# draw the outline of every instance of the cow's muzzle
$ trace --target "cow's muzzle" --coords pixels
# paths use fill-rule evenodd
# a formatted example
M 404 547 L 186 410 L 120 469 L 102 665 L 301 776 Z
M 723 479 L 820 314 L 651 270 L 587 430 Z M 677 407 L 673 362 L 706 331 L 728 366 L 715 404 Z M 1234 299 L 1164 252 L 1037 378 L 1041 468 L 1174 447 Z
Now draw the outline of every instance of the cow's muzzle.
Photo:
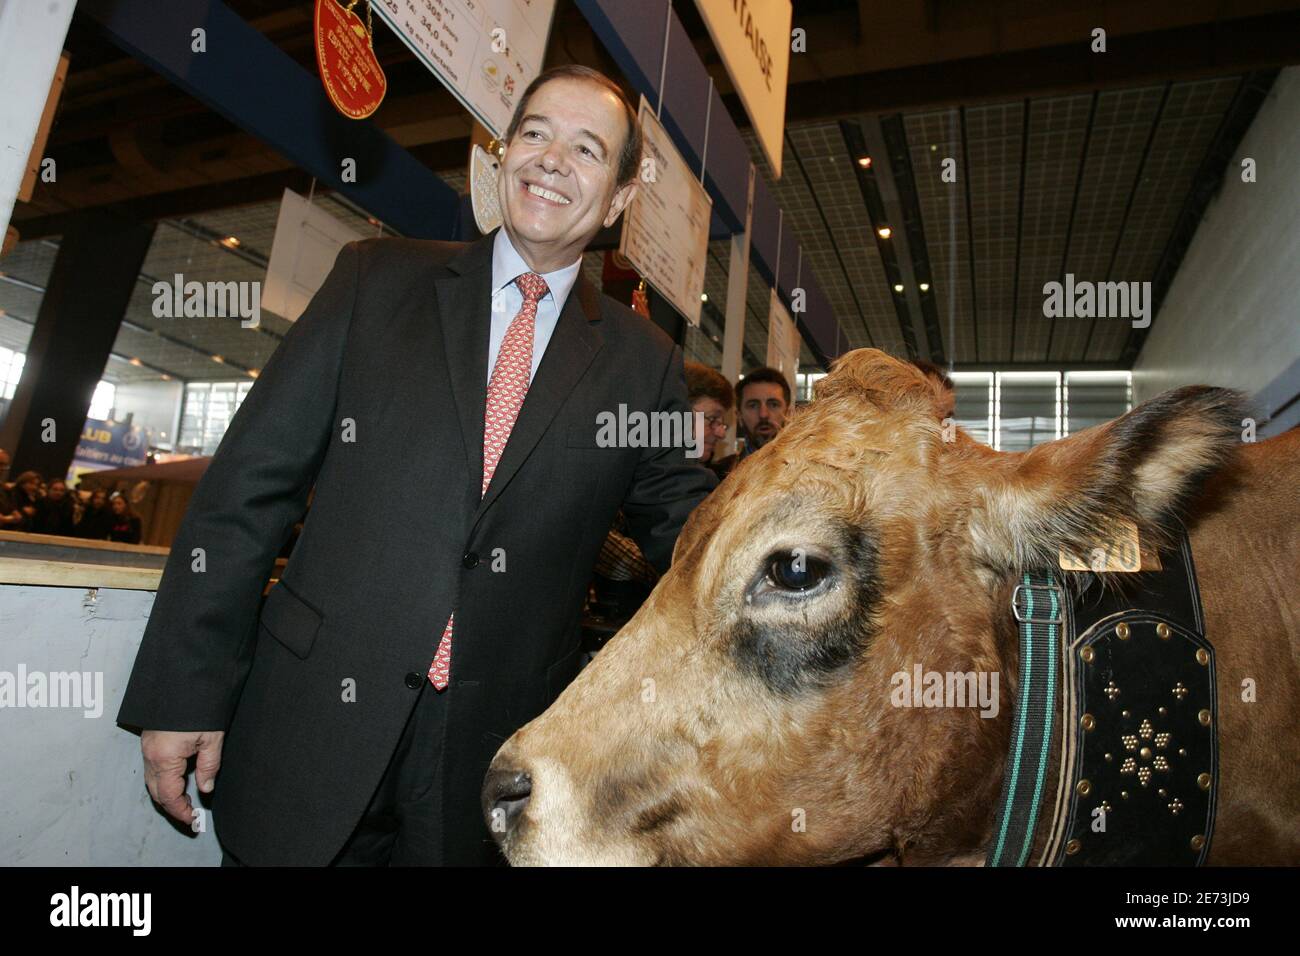
M 500 845 L 515 827 L 527 806 L 532 793 L 532 778 L 526 771 L 513 769 L 490 769 L 485 778 L 481 794 L 481 803 L 486 823 L 495 841 Z

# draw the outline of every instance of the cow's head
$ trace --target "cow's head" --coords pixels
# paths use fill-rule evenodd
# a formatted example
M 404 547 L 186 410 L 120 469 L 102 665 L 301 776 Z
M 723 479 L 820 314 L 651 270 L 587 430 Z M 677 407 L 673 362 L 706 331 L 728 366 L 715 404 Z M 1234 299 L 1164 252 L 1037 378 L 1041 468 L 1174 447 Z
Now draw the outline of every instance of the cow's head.
M 816 401 L 768 445 L 744 462 L 693 514 L 677 543 L 673 565 L 642 609 L 550 708 L 501 747 L 484 786 L 484 813 L 513 863 L 823 863 L 873 857 L 932 862 L 982 853 L 999 790 L 1017 671 L 1009 595 L 1021 567 L 1055 564 L 1059 548 L 1080 549 L 1107 518 L 1128 517 L 1148 541 L 1157 541 L 1203 476 L 1221 464 L 1237 442 L 1242 410 L 1234 393 L 1193 387 L 1168 393 L 1105 425 L 1018 455 L 993 452 L 940 421 L 945 399 L 919 370 L 874 350 L 849 353 L 817 387 Z M 898 707 L 899 673 L 913 674 L 918 663 L 924 672 L 1000 674 L 996 707 Z

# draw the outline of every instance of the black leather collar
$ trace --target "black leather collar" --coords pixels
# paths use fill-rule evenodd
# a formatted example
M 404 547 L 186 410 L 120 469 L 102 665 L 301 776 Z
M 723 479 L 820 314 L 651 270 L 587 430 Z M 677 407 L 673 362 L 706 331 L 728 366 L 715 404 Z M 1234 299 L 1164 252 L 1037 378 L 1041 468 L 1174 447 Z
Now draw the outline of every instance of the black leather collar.
M 1175 546 L 1160 553 L 1161 569 L 1128 574 L 1097 574 L 1046 569 L 1026 575 L 1014 592 L 1012 609 L 1020 635 L 1021 660 L 1008 761 L 986 865 L 1199 865 L 1206 859 L 1212 838 L 1218 782 L 1217 699 L 1214 650 L 1206 638 L 1191 548 L 1182 528 Z M 1056 747 L 1056 780 L 1050 779 L 1050 747 Z M 1055 789 L 1051 818 L 1046 817 L 1047 795 Z

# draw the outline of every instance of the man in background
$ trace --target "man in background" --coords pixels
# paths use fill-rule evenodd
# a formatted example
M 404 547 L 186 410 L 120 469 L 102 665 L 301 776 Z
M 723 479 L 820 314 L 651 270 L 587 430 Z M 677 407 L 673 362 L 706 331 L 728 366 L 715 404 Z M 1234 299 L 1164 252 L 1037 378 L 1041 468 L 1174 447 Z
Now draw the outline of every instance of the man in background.
M 742 459 L 775 438 L 784 426 L 792 404 L 790 386 L 785 376 L 779 370 L 769 367 L 761 367 L 752 371 L 738 382 L 735 389 L 744 443 L 738 452 L 738 458 Z

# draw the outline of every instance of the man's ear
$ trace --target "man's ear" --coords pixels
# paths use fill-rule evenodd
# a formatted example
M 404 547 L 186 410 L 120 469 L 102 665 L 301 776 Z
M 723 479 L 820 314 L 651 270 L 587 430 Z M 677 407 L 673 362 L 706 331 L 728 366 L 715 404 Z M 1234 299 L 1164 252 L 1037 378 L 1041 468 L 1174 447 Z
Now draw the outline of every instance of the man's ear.
M 638 182 L 634 179 L 619 187 L 614 194 L 610 207 L 603 224 L 607 228 L 613 225 L 635 195 Z
M 1059 548 L 1080 554 L 1096 544 L 1099 531 L 1116 518 L 1135 522 L 1143 543 L 1158 547 L 1168 543 L 1174 524 L 1206 478 L 1230 459 L 1241 442 L 1241 421 L 1249 412 L 1246 397 L 1231 390 L 1193 386 L 1167 392 L 1113 421 L 1017 455 L 1002 456 L 976 490 L 969 528 L 978 554 L 991 566 L 1012 569 L 1056 564 Z

